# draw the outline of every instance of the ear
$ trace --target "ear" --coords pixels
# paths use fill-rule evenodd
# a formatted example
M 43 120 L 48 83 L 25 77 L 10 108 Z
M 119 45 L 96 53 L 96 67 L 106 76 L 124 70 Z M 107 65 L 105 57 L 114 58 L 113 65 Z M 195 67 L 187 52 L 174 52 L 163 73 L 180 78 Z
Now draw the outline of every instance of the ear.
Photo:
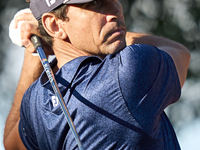
M 42 20 L 43 26 L 48 34 L 51 36 L 55 38 L 62 39 L 63 39 L 63 40 L 67 38 L 67 34 L 66 33 L 63 29 L 62 26 L 62 22 L 64 22 L 60 19 L 56 18 L 54 14 L 50 13 L 46 13 L 42 16 Z

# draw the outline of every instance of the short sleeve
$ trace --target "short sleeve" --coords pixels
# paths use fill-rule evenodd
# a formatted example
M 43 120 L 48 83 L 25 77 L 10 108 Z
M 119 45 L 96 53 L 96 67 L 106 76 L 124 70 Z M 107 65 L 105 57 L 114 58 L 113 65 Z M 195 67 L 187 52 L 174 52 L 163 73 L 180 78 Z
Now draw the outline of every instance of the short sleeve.
M 173 61 L 171 57 L 167 53 L 152 46 L 139 44 L 130 46 L 125 49 L 120 53 L 119 76 L 119 80 L 122 93 L 129 109 L 132 114 L 141 125 L 146 127 L 147 126 L 152 129 L 156 125 L 160 115 L 168 105 L 175 102 L 179 99 L 181 90 L 179 80 L 175 66 Z
M 25 93 L 22 100 L 20 112 L 20 119 L 19 126 L 18 130 L 19 130 L 20 137 L 23 143 L 28 150 L 35 150 L 39 149 L 36 143 L 37 143 L 36 138 L 34 134 L 34 130 L 33 132 L 32 127 L 30 124 L 31 124 L 30 117 L 31 119 L 30 114 L 30 107 L 31 107 L 29 102 L 31 93 L 31 86 Z

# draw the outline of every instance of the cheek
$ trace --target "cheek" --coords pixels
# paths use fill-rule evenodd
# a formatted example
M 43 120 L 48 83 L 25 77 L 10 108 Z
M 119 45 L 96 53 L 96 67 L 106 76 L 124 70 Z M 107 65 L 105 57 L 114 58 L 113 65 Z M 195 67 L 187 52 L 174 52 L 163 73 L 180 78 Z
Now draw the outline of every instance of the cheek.
M 67 32 L 69 37 L 69 38 L 72 43 L 72 44 L 78 42 L 79 41 L 84 37 L 85 37 L 87 32 L 85 31 L 88 29 L 84 28 L 84 26 L 80 24 L 74 24 L 70 26 L 70 29 L 69 27 Z
M 101 45 L 104 41 L 105 28 L 104 30 L 105 26 L 104 28 L 105 24 L 104 21 L 98 22 L 96 21 L 91 27 L 92 30 L 91 30 L 95 43 L 99 46 L 100 43 Z
M 84 37 L 86 41 L 88 41 L 92 44 L 96 46 L 97 46 L 101 43 L 101 39 L 100 35 L 101 33 L 101 29 L 100 24 L 97 24 L 93 19 L 92 21 L 87 23 L 88 24 L 84 26 L 84 29 L 82 26 L 81 31 L 82 32 L 81 35 L 82 36 Z

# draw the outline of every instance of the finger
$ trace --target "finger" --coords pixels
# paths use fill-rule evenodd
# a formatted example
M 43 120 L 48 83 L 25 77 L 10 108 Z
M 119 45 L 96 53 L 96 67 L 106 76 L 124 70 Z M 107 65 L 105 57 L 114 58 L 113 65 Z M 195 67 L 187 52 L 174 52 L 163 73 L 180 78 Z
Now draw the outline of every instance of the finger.
M 28 39 L 24 39 L 23 38 L 22 43 L 25 48 L 27 48 L 31 45 L 31 41 Z
M 21 35 L 22 43 L 30 53 L 36 53 L 36 51 L 30 39 L 33 34 L 36 35 L 40 36 L 40 33 L 38 29 L 38 25 L 34 22 L 36 21 L 28 21 L 24 22 L 21 26 Z
M 25 8 L 25 9 L 20 10 L 15 14 L 14 19 L 15 21 L 15 18 L 19 18 L 16 20 L 15 27 L 17 28 L 19 20 L 20 21 L 26 21 L 27 19 L 31 20 L 29 19 L 34 19 L 34 18 L 30 9 L 29 8 Z M 21 17 L 18 17 L 19 16 Z
M 26 49 L 27 50 L 31 53 L 36 53 L 35 47 L 34 46 L 30 40 L 28 39 L 24 39 L 23 38 L 22 43 Z
M 38 24 L 35 24 L 35 22 L 25 22 L 23 23 L 22 23 L 21 27 L 20 31 L 21 29 L 21 37 L 22 41 L 24 39 L 30 39 L 30 37 L 34 34 L 40 36 L 40 33 L 38 29 Z
M 20 15 L 19 15 L 15 17 L 15 28 L 19 27 L 18 26 L 18 22 L 21 21 L 30 21 L 37 22 L 37 21 L 32 14 L 33 13 L 25 13 Z

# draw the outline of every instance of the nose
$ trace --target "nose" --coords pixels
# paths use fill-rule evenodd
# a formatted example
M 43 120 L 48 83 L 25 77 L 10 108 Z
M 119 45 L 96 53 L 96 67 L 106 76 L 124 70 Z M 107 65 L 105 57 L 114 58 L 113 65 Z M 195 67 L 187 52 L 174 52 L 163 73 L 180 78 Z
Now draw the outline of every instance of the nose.
M 123 18 L 123 11 L 121 3 L 117 0 L 108 0 L 106 10 L 107 8 L 108 12 L 106 18 L 107 22 L 110 22 L 117 19 Z

